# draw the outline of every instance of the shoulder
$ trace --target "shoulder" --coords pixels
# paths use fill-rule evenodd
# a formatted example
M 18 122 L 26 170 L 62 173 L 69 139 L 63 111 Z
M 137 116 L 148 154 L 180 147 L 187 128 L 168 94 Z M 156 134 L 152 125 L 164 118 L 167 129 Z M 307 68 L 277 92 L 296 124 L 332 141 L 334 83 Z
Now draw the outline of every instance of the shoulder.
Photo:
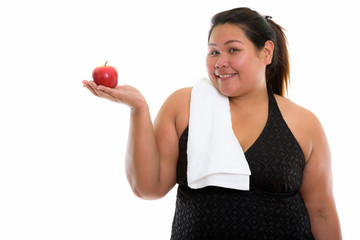
M 190 100 L 191 93 L 192 87 L 185 87 L 187 88 L 182 88 L 175 91 L 170 95 L 166 101 L 167 102 L 169 102 L 175 104 L 183 102 L 185 100 Z
M 187 88 L 182 88 L 175 91 L 171 94 L 169 96 L 165 101 L 162 106 L 158 114 L 157 118 L 167 119 L 174 123 L 178 136 L 180 137 L 183 131 L 184 131 L 188 124 L 190 104 L 191 93 L 192 87 L 185 87 Z
M 180 113 L 182 111 L 189 106 L 190 102 L 191 93 L 192 87 L 188 87 L 186 88 L 182 88 L 175 91 L 171 94 L 168 97 L 165 101 L 162 107 L 167 109 L 167 111 L 169 111 L 176 115 Z
M 325 134 L 319 120 L 315 114 L 309 110 L 297 104 L 285 97 L 275 95 L 277 103 L 285 121 L 294 135 L 298 141 L 303 150 L 306 160 L 308 160 L 315 147 L 319 141 L 326 141 Z
M 280 109 L 283 114 L 288 115 L 293 118 L 298 119 L 299 123 L 301 123 L 307 125 L 310 123 L 311 126 L 314 122 L 319 122 L 319 121 L 315 114 L 309 110 L 295 103 L 289 99 L 288 98 L 277 95 L 275 95 L 276 99 L 277 102 Z

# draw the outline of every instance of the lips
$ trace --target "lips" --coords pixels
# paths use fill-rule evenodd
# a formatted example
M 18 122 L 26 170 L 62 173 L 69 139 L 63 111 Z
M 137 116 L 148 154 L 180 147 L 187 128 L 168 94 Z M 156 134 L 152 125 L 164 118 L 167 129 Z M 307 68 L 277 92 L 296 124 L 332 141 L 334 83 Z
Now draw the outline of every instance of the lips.
M 221 79 L 222 80 L 228 79 L 236 75 L 236 73 L 224 73 L 220 74 L 215 74 L 217 78 Z

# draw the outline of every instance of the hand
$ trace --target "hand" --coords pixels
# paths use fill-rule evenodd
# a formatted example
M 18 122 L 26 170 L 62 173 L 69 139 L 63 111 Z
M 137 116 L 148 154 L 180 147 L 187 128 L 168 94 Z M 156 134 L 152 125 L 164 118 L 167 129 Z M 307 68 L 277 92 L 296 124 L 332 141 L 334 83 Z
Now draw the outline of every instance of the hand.
M 83 80 L 83 86 L 87 88 L 92 94 L 98 97 L 104 98 L 114 102 L 121 103 L 125 104 L 129 106 L 133 109 L 148 108 L 146 101 L 140 91 L 133 87 L 128 85 L 118 86 L 114 88 L 110 88 L 100 85 L 96 85 L 94 81 L 89 81 Z

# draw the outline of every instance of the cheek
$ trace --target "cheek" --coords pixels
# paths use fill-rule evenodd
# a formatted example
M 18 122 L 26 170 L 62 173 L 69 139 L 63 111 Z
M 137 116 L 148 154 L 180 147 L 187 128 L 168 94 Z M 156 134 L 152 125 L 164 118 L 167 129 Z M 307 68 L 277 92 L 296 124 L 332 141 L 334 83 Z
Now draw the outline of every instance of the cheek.
M 251 61 L 249 61 L 249 57 L 245 54 L 247 53 L 244 53 L 240 56 L 236 56 L 233 58 L 232 58 L 230 63 L 233 68 L 236 69 L 241 70 L 248 69 L 249 66 L 248 66 Z
M 210 73 L 214 72 L 215 66 L 215 60 L 212 58 L 208 56 L 206 59 L 206 66 L 208 73 Z

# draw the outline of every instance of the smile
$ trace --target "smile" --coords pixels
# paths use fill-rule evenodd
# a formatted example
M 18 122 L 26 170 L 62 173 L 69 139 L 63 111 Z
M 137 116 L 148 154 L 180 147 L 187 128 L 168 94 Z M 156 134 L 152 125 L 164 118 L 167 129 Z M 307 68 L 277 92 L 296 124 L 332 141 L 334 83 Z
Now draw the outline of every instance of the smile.
M 223 74 L 219 75 L 217 74 L 215 75 L 219 78 L 228 78 L 233 76 L 237 74 L 235 73 L 231 74 Z

